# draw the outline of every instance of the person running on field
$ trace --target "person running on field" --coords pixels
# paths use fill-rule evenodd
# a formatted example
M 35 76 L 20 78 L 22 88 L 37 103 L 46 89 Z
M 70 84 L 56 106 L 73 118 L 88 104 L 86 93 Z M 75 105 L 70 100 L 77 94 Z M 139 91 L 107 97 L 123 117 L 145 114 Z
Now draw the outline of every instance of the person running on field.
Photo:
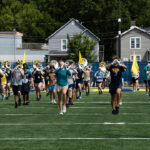
M 55 71 L 57 83 L 56 81 L 56 89 L 58 96 L 58 101 L 60 109 L 60 115 L 63 115 L 63 113 L 66 113 L 66 93 L 68 89 L 68 85 L 67 76 L 72 74 L 70 72 L 69 70 L 66 70 L 65 66 L 63 61 L 61 61 L 63 60 L 59 61 L 59 66 L 60 68 Z M 62 97 L 63 99 L 63 108 L 62 105 Z
M 76 99 L 78 100 L 82 98 L 82 92 L 81 94 L 82 90 L 83 80 L 83 75 L 84 73 L 81 67 L 80 68 L 80 64 L 77 68 L 76 82 Z
M 91 72 L 94 72 L 91 70 L 92 69 L 87 66 L 85 70 L 83 70 L 84 74 L 84 82 L 86 94 L 87 97 L 90 93 L 90 84 L 91 78 L 90 80 L 91 74 Z
M 50 99 L 52 104 L 56 104 L 55 98 L 56 96 L 56 81 L 55 68 L 52 64 L 50 67 L 49 79 L 48 82 L 48 86 L 50 95 Z
M 95 76 L 98 89 L 99 95 L 103 94 L 102 93 L 102 88 L 103 78 L 104 76 L 102 71 L 100 67 L 99 68 L 98 70 L 95 74 Z
M 43 73 L 45 84 L 46 96 L 50 95 L 49 94 L 49 92 L 48 83 L 49 79 L 50 67 L 48 63 L 47 66 L 43 69 Z
M 110 64 L 106 66 L 106 68 L 109 72 L 110 70 L 111 81 L 109 89 L 110 91 L 111 97 L 112 113 L 113 114 L 118 114 L 119 112 L 119 108 L 121 96 L 122 82 L 122 72 L 126 70 L 127 67 L 125 65 L 121 64 L 120 63 L 117 56 L 113 57 L 113 62 Z
M 69 101 L 68 99 L 67 102 L 67 107 L 70 107 L 68 106 L 73 105 L 74 100 L 74 96 L 75 82 L 75 76 L 74 78 L 75 74 L 77 74 L 76 68 L 75 70 L 74 67 L 74 62 L 72 61 L 69 62 L 68 70 L 70 71 L 71 75 L 66 77 L 68 78 L 68 89 L 67 93 Z
M 41 89 L 43 85 L 43 75 L 41 70 L 39 69 L 41 68 L 35 68 L 33 72 L 34 80 L 34 84 L 36 92 L 36 99 L 38 102 L 41 98 Z
M 139 89 L 139 80 L 138 82 L 139 77 L 139 73 L 134 74 L 136 73 L 132 73 L 132 78 L 133 88 L 133 92 L 140 90 Z
M 27 70 L 28 68 L 27 64 L 24 64 L 23 67 L 24 72 L 24 76 L 22 80 L 22 87 L 21 92 L 23 96 L 23 105 L 28 105 L 29 103 L 29 97 L 30 87 L 33 87 L 33 81 L 32 74 Z
M 1 91 L 2 99 L 1 97 L 2 101 L 5 99 L 5 95 L 7 82 L 7 76 L 8 76 L 6 72 L 5 68 L 2 68 L 3 73 L 3 77 L 1 79 Z
M 148 82 L 149 94 L 150 97 L 150 64 L 148 64 L 147 67 L 147 71 L 146 71 Z
M 148 67 L 150 64 L 148 64 L 148 65 L 144 67 L 144 80 L 146 92 L 146 95 L 149 95 L 148 80 L 147 75 Z
M 11 70 L 8 68 L 6 68 L 7 77 L 5 78 L 7 78 L 6 91 L 6 99 L 8 99 L 10 95 L 11 81 Z
M 15 103 L 15 108 L 16 108 L 21 105 L 21 94 L 22 80 L 24 76 L 24 72 L 21 68 L 21 65 L 18 63 L 16 63 L 16 65 L 14 69 L 12 70 L 11 77 L 11 83 L 13 91 Z M 18 100 L 19 98 L 19 102 Z

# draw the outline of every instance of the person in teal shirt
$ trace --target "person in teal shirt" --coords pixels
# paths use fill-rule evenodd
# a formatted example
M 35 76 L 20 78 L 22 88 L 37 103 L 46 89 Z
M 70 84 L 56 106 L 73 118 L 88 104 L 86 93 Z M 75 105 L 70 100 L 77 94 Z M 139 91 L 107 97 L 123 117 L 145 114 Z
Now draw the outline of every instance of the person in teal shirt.
M 150 95 L 147 93 L 149 93 L 148 84 L 148 80 L 146 72 L 148 71 L 147 65 L 146 67 L 145 65 L 144 72 L 144 79 L 143 77 L 144 81 L 146 90 L 146 95 Z
M 63 113 L 66 113 L 66 102 L 67 102 L 66 98 L 66 94 L 68 89 L 68 85 L 67 76 L 70 76 L 71 74 L 71 72 L 65 68 L 64 62 L 62 61 L 63 60 L 59 61 L 59 69 L 56 69 L 55 71 L 57 83 L 56 81 L 56 89 L 58 96 L 58 102 L 60 109 L 60 115 L 63 115 Z M 62 105 L 62 96 L 63 98 L 63 108 Z

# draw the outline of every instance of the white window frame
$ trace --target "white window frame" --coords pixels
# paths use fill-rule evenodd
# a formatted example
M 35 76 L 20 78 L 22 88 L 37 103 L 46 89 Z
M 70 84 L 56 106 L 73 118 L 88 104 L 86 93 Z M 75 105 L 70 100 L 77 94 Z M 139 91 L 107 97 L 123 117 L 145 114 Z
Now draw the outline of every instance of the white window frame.
M 62 39 L 61 40 L 61 51 L 67 51 L 69 49 L 67 48 L 68 40 L 66 39 Z M 66 42 L 66 49 L 63 49 L 63 41 L 65 40 Z
M 130 37 L 130 49 L 137 49 L 141 49 L 141 37 Z M 140 39 L 140 47 L 138 48 L 136 46 L 136 39 Z M 135 46 L 136 47 L 132 48 L 131 45 L 131 39 L 134 39 L 135 43 L 134 47 Z
M 136 54 L 136 58 L 137 62 L 141 62 L 141 56 L 140 54 Z M 130 61 L 133 61 L 133 55 L 130 55 Z M 140 60 L 137 60 L 137 56 L 139 56 L 140 58 Z

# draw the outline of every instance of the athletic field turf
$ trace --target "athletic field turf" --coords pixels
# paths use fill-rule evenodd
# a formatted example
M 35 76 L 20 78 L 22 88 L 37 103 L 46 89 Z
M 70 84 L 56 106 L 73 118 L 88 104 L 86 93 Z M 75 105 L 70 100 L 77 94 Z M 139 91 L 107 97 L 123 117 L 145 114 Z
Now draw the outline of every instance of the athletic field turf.
M 111 112 L 110 100 L 110 96 L 108 92 L 104 92 L 103 95 L 100 95 L 96 92 L 91 92 L 90 96 L 86 96 L 83 93 L 83 97 L 80 101 L 75 101 L 74 105 L 68 109 L 66 114 L 62 116 L 58 115 L 59 111 L 57 103 L 54 105 L 50 104 L 49 97 L 46 97 L 44 92 L 42 95 L 42 100 L 38 102 L 35 99 L 35 93 L 31 93 L 31 101 L 30 105 L 26 106 L 21 106 L 15 110 L 14 105 L 13 97 L 10 97 L 10 99 L 3 102 L 0 101 L 0 150 L 150 150 L 150 102 L 149 97 L 145 95 L 145 92 L 123 92 L 122 97 L 123 105 L 120 106 L 120 111 L 119 115 L 112 115 Z

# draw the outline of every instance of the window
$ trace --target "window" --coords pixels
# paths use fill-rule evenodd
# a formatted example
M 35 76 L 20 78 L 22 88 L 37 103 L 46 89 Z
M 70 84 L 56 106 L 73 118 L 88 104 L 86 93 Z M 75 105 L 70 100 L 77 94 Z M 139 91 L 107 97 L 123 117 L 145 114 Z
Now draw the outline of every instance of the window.
M 141 61 L 141 55 L 136 55 L 136 59 L 137 61 Z M 133 61 L 133 55 L 131 55 L 130 58 L 131 61 Z
M 67 39 L 62 39 L 61 42 L 61 50 L 63 51 L 67 51 Z
M 130 49 L 140 49 L 141 47 L 141 37 L 131 37 L 130 40 Z

